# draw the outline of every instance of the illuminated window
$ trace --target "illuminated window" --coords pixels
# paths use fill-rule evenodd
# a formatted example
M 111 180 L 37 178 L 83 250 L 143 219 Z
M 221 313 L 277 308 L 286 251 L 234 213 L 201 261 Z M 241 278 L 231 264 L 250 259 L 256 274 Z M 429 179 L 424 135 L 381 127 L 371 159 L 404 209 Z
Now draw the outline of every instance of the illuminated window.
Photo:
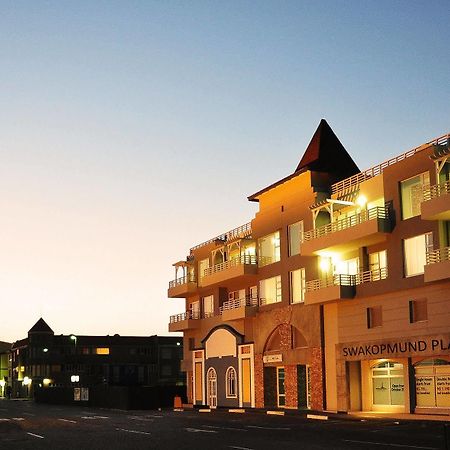
M 404 254 L 404 271 L 406 277 L 424 274 L 424 266 L 426 263 L 426 252 L 433 248 L 432 239 L 432 233 L 428 233 L 403 240 Z
M 280 261 L 280 235 L 279 230 L 275 232 L 258 239 L 258 249 L 259 253 L 258 258 L 258 262 L 259 266 L 263 266 L 269 264 Z
M 281 285 L 281 276 L 274 277 L 263 280 L 260 281 L 260 290 L 259 288 L 261 299 L 261 305 L 274 303 L 281 302 L 282 298 Z
M 211 296 L 203 297 L 203 317 L 206 318 L 214 316 L 214 299 L 213 295 L 209 295 Z
M 229 367 L 226 372 L 226 397 L 229 398 L 236 398 L 237 396 L 237 382 L 236 371 L 233 367 Z
M 385 279 L 387 276 L 387 263 L 386 250 L 372 253 L 369 254 L 369 269 L 372 274 L 371 281 L 377 281 L 381 279 Z
M 388 361 L 378 364 L 372 370 L 373 400 L 373 405 L 404 405 L 404 370 L 402 364 Z
M 95 348 L 93 353 L 94 353 L 98 355 L 109 355 L 110 353 L 110 349 L 108 348 Z
M 401 182 L 401 192 L 402 214 L 402 218 L 403 220 L 420 215 L 420 207 L 423 197 L 423 187 L 430 184 L 429 172 L 425 172 Z
M 303 268 L 290 272 L 290 303 L 299 303 L 304 301 L 305 287 L 305 270 L 306 269 Z
M 289 256 L 296 255 L 300 253 L 300 245 L 303 240 L 303 221 L 300 221 L 293 224 L 289 225 L 288 229 L 289 243 Z

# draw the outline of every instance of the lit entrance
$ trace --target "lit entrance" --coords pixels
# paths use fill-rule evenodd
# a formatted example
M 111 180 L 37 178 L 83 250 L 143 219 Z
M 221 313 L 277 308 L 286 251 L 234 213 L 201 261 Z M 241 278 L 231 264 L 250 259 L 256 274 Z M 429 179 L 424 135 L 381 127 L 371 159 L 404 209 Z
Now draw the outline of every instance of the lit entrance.
M 405 405 L 404 392 L 404 375 L 403 364 L 387 361 L 377 365 L 372 368 L 373 404 L 374 409 L 381 410 L 385 408 L 389 410 L 393 407 L 401 407 Z
M 207 374 L 207 392 L 208 404 L 210 408 L 216 408 L 217 406 L 217 374 L 214 368 L 209 368 Z

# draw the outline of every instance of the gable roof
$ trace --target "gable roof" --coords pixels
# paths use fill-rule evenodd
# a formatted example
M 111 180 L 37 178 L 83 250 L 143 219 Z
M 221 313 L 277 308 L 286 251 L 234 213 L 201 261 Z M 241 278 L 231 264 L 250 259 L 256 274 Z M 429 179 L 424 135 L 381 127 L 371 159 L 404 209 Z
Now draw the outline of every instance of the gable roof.
M 258 201 L 258 197 L 262 194 L 295 177 L 308 170 L 318 172 L 325 172 L 333 175 L 333 182 L 341 180 L 360 172 L 358 167 L 343 146 L 325 119 L 322 119 L 319 124 L 308 145 L 297 167 L 293 173 L 276 182 L 248 197 L 248 201 Z
M 43 318 L 40 318 L 28 332 L 28 334 L 39 333 L 54 334 L 53 330 L 49 327 L 49 325 L 45 322 Z

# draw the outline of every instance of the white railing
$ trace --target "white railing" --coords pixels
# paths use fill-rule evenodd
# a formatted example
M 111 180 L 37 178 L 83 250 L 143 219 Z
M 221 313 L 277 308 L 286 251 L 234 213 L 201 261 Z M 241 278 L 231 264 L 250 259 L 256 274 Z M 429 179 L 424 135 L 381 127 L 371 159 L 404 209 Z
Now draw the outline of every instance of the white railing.
M 320 279 L 313 280 L 307 281 L 305 287 L 307 292 L 310 291 L 314 291 L 322 289 L 333 286 L 356 286 L 356 275 L 337 274 L 332 276 Z
M 175 323 L 190 319 L 197 319 L 201 318 L 199 312 L 193 311 L 186 311 L 186 312 L 170 316 L 170 323 Z
M 356 284 L 362 284 L 364 283 L 377 281 L 385 279 L 388 277 L 388 271 L 387 267 L 384 268 L 361 272 L 356 275 Z
M 428 251 L 426 254 L 426 265 L 431 264 L 438 263 L 446 261 L 450 261 L 450 247 L 444 247 L 446 248 L 442 248 L 434 250 Z
M 220 308 L 220 313 L 221 315 L 224 311 L 236 309 L 247 306 L 257 306 L 258 304 L 258 299 L 255 297 L 247 296 L 242 298 L 230 300 L 223 303 L 223 304 Z
M 389 219 L 389 207 L 375 207 L 368 210 L 365 210 L 352 216 L 347 217 L 306 232 L 304 232 L 304 241 L 309 241 L 331 233 L 343 230 L 373 219 Z
M 419 152 L 427 148 L 431 145 L 449 145 L 450 138 L 450 134 L 446 134 L 433 140 L 399 155 L 373 167 L 333 184 L 331 188 L 332 194 L 339 193 L 357 187 L 362 182 L 380 174 L 388 167 L 414 155 Z
M 265 298 L 259 298 L 259 306 L 263 306 L 265 305 L 278 303 L 282 301 L 281 296 L 275 299 L 276 300 Z
M 245 224 L 233 229 L 202 243 L 195 246 L 190 249 L 191 252 L 199 248 L 218 241 L 228 242 L 237 239 L 241 239 L 246 237 L 250 237 L 252 232 L 251 227 L 251 222 Z
M 176 279 L 169 282 L 169 288 L 172 288 L 189 283 L 190 282 L 194 282 L 195 284 L 196 280 L 194 274 L 190 274 Z
M 258 259 L 258 263 L 259 267 L 262 267 L 266 265 L 271 264 L 273 259 L 272 257 L 264 256 L 259 256 Z
M 431 186 L 430 185 L 426 186 L 424 186 L 423 191 L 423 201 L 425 201 L 440 197 L 442 195 L 450 194 L 450 180 L 447 180 L 446 182 L 439 184 Z
M 230 268 L 242 265 L 257 265 L 257 259 L 255 255 L 242 255 L 242 256 L 217 264 L 204 270 L 203 276 L 208 276 L 213 274 L 219 272 L 226 270 Z

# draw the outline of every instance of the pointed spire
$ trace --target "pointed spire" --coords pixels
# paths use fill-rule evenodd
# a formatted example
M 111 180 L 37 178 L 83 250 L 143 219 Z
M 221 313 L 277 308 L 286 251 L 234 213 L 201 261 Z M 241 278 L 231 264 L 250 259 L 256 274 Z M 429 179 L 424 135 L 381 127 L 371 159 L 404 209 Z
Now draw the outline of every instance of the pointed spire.
M 342 179 L 360 172 L 360 170 L 345 149 L 325 119 L 322 119 L 311 140 L 302 158 L 295 171 L 296 172 L 307 170 L 337 174 Z
M 53 330 L 49 327 L 49 325 L 45 322 L 43 318 L 40 318 L 28 332 L 28 334 L 34 334 L 38 333 L 47 334 L 54 334 Z

